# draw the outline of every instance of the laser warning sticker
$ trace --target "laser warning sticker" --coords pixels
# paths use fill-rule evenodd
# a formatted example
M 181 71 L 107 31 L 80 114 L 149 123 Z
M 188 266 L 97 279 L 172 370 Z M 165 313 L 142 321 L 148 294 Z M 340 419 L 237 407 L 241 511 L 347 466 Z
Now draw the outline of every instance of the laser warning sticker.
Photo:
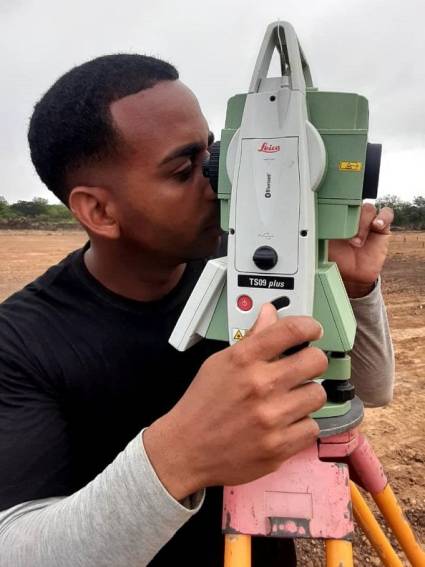
M 232 336 L 233 340 L 237 340 L 238 341 L 242 339 L 245 335 L 247 331 L 246 329 L 238 329 L 234 328 L 236 329 L 232 329 Z
M 362 162 L 341 161 L 340 161 L 338 165 L 339 170 L 344 171 L 351 171 L 360 172 L 362 169 Z

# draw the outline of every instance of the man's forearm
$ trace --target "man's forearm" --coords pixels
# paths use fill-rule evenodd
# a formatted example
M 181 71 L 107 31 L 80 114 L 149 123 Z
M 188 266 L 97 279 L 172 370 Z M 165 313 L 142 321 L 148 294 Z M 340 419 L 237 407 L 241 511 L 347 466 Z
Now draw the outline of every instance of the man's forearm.
M 168 494 L 157 478 L 143 449 L 141 434 L 100 474 L 85 487 L 71 496 L 63 498 L 52 498 L 25 503 L 0 513 L 0 554 L 2 567 L 140 567 L 147 564 L 174 534 L 197 510 L 201 503 L 194 509 L 188 509 L 177 502 Z
M 390 402 L 392 398 L 394 385 L 394 354 L 385 307 L 381 293 L 380 282 L 366 297 L 350 299 L 357 322 L 357 330 L 354 347 L 351 353 L 352 365 L 352 381 L 356 389 L 356 393 L 364 402 L 366 406 L 375 407 L 384 405 Z

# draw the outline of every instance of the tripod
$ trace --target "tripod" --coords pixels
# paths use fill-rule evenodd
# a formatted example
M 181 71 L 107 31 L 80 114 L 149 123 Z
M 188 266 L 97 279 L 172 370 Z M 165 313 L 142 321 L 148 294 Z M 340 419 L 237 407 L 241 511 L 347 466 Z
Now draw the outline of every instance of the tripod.
M 359 433 L 357 428 L 363 417 L 363 406 L 359 398 L 354 398 L 350 412 L 344 416 L 319 419 L 321 433 L 319 442 L 283 463 L 277 471 L 248 484 L 224 488 L 223 529 L 225 536 L 225 567 L 251 567 L 251 536 L 320 538 L 326 541 L 326 567 L 353 567 L 352 547 L 353 515 L 386 567 L 402 567 L 402 563 L 358 490 L 356 484 L 370 493 L 413 567 L 425 567 L 425 556 L 399 506 L 379 461 L 365 437 Z

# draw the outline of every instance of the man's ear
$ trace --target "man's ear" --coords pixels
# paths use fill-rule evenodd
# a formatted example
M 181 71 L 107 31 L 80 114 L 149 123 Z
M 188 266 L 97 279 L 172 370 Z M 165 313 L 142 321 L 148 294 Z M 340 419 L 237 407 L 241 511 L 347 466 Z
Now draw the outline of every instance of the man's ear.
M 120 235 L 120 228 L 115 213 L 115 207 L 108 190 L 100 187 L 93 187 L 77 186 L 72 189 L 69 198 L 69 206 L 74 215 L 81 224 L 90 232 L 101 237 L 111 239 L 117 239 Z

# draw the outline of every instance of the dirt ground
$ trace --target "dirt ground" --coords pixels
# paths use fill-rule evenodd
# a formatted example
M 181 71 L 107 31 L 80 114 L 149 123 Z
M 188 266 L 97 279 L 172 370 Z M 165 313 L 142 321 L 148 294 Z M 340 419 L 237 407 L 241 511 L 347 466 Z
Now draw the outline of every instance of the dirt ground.
M 366 410 L 363 428 L 382 462 L 394 490 L 398 497 L 420 540 L 425 544 L 425 232 L 398 232 L 393 234 L 389 258 L 384 268 L 383 287 L 396 354 L 396 384 L 394 400 L 387 408 Z M 40 274 L 48 267 L 85 242 L 85 234 L 80 231 L 61 231 L 53 232 L 31 231 L 0 231 L 0 301 Z M 324 563 L 321 546 L 318 542 L 301 542 L 298 547 L 301 567 L 321 567 Z M 379 561 L 363 535 L 356 531 L 354 545 L 356 565 L 380 565 Z

